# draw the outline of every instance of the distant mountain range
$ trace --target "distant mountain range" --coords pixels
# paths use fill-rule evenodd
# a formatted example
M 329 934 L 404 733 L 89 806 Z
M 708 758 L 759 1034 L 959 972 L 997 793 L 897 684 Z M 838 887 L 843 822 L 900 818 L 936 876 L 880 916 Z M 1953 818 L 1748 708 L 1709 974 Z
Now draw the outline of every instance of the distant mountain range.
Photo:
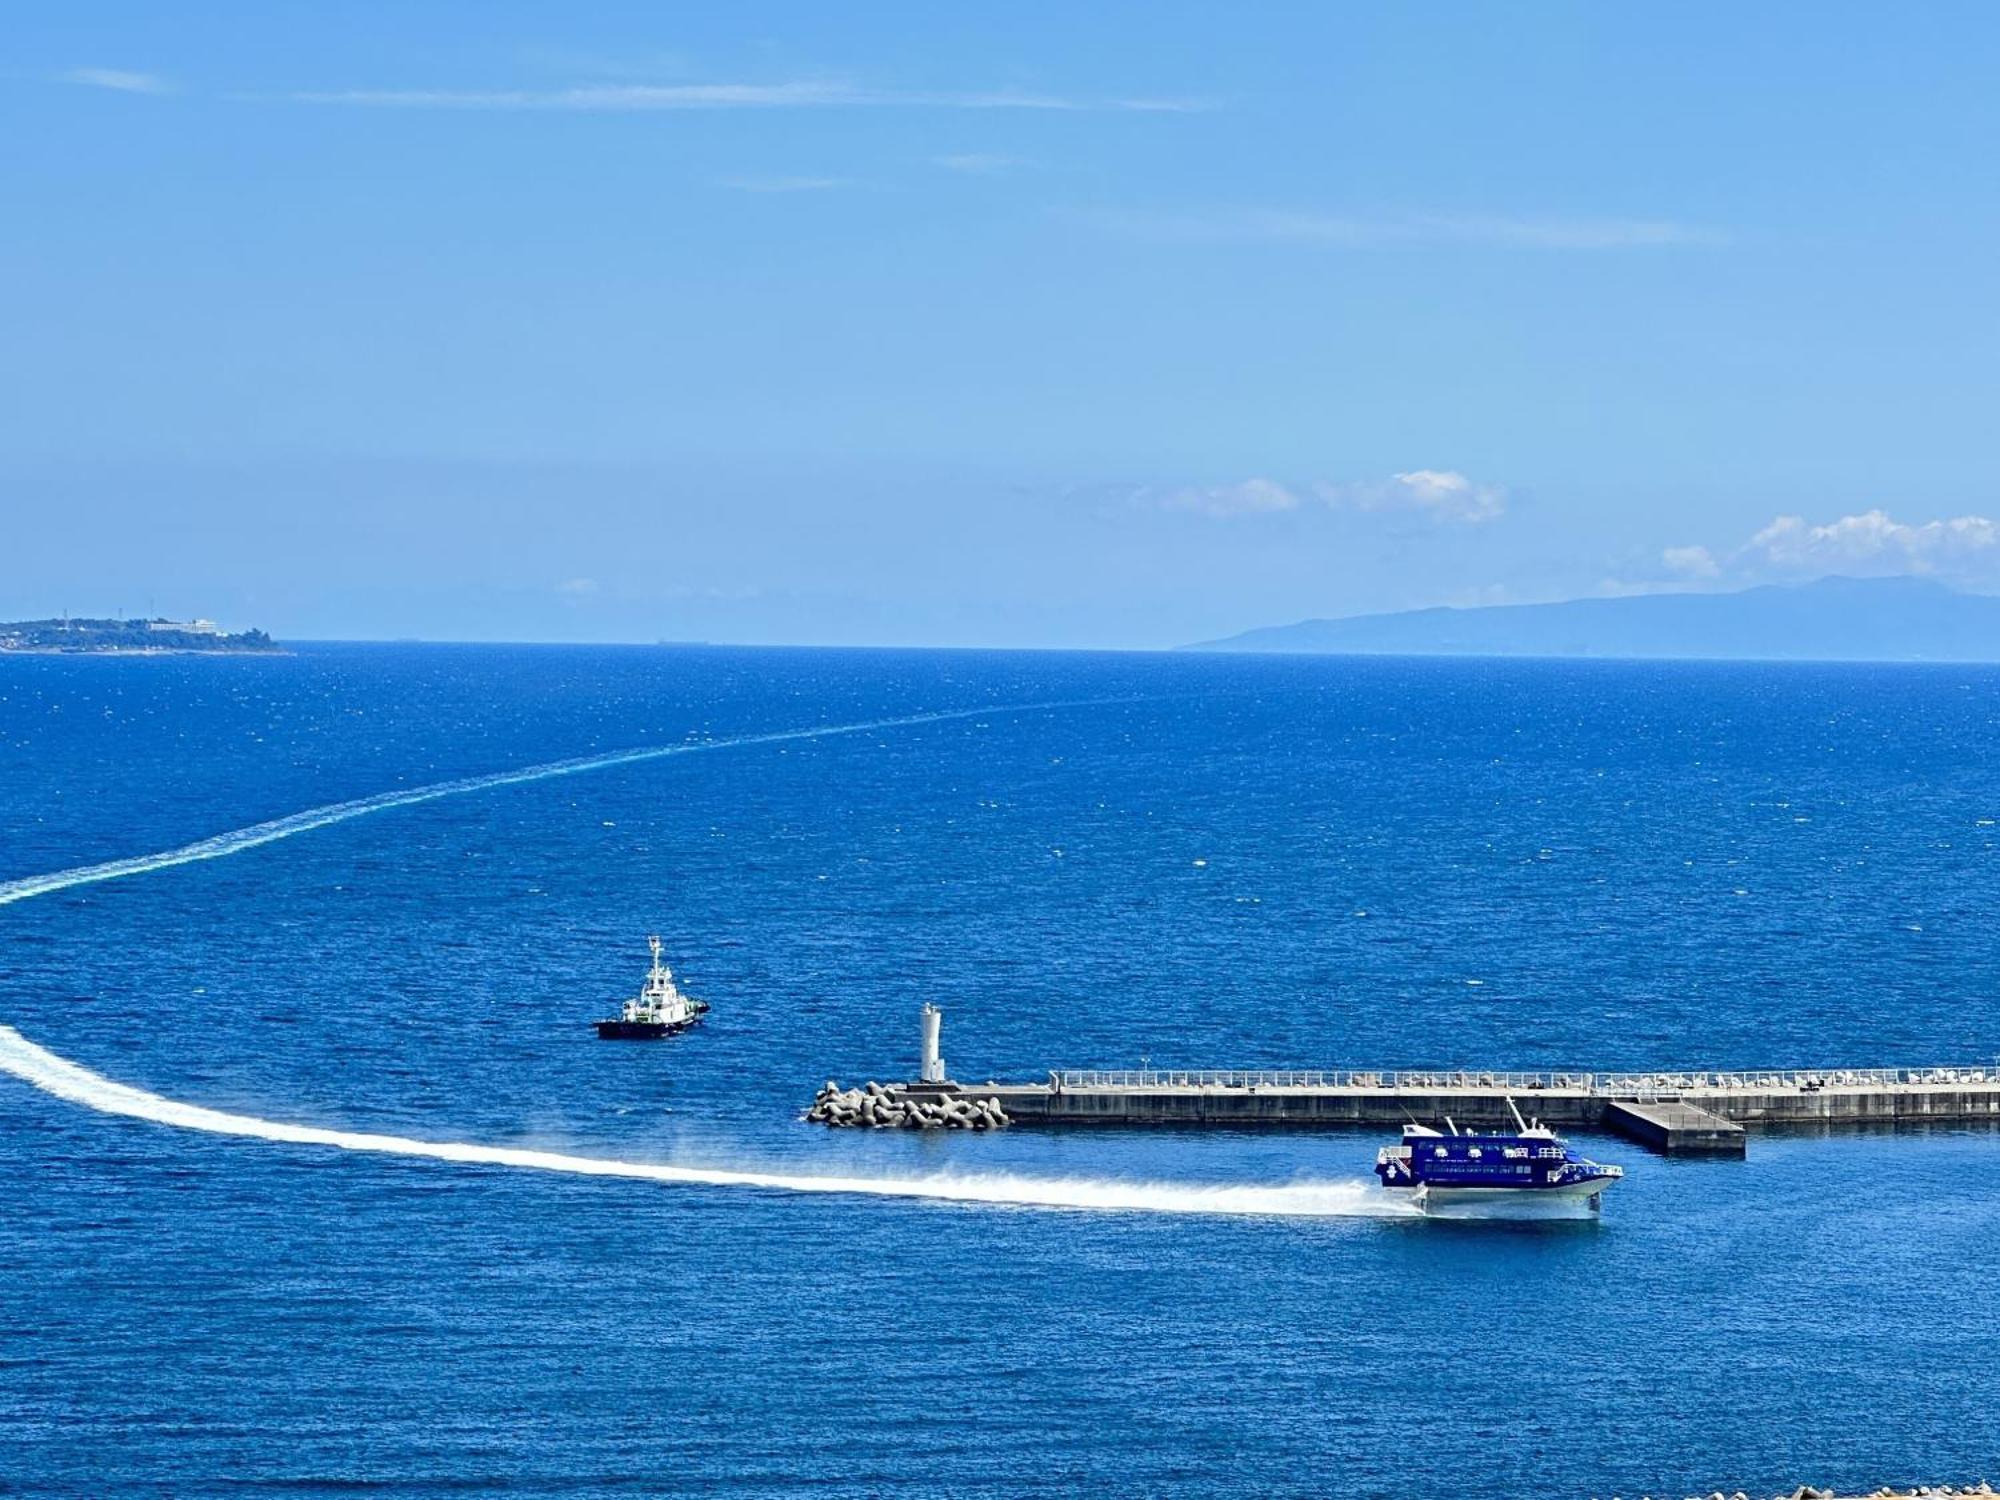
M 1185 649 L 1238 652 L 1795 660 L 2000 661 L 2000 598 L 1962 593 L 1930 580 L 1914 578 L 1857 579 L 1833 577 L 1798 586 L 1763 586 L 1737 592 L 1660 594 L 1530 605 L 1430 609 L 1309 621 L 1259 629 Z

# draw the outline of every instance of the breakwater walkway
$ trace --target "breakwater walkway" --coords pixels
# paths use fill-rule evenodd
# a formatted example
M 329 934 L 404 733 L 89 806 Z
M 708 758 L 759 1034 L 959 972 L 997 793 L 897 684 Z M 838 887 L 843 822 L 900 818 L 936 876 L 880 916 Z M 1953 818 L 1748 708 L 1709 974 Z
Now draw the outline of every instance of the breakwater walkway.
M 965 1084 L 950 1079 L 940 1049 L 942 1012 L 923 1006 L 919 1080 L 844 1092 L 829 1080 L 807 1117 L 821 1123 L 879 1129 L 888 1124 L 936 1125 L 963 1111 L 976 1111 L 992 1126 L 1363 1127 L 1396 1130 L 1407 1122 L 1474 1130 L 1514 1128 L 1514 1106 L 1553 1128 L 1609 1129 L 1668 1155 L 1745 1156 L 1748 1127 L 1817 1127 L 1976 1122 L 2000 1125 L 2000 1064 L 1891 1069 L 1815 1068 L 1752 1071 L 1508 1072 L 1465 1070 L 1051 1070 L 1042 1082 Z
M 966 1084 L 936 1080 L 915 1088 L 948 1090 L 970 1101 L 991 1100 L 1012 1124 L 1050 1126 L 1374 1127 L 1393 1130 L 1410 1120 L 1436 1125 L 1450 1119 L 1461 1129 L 1512 1128 L 1508 1099 L 1554 1128 L 1610 1129 L 1664 1153 L 1742 1156 L 1746 1126 L 1812 1127 L 1981 1121 L 2000 1124 L 2000 1066 L 1893 1069 L 1821 1069 L 1628 1073 L 1443 1071 L 1197 1070 L 1056 1070 L 1040 1082 Z

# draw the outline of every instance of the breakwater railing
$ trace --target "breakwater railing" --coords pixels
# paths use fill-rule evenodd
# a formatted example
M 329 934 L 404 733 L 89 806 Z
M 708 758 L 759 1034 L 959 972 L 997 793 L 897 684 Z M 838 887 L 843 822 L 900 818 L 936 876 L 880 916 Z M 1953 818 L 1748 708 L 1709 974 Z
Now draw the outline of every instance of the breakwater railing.
M 1196 1089 L 1346 1089 L 1400 1091 L 1463 1089 L 1523 1091 L 1568 1090 L 1611 1096 L 1647 1096 L 1696 1091 L 1815 1091 L 1823 1088 L 2000 1085 L 2000 1064 L 1991 1067 L 1971 1066 L 1874 1069 L 1853 1068 L 1617 1073 L 1461 1070 L 1115 1069 L 1050 1070 L 1050 1086 L 1057 1091 Z

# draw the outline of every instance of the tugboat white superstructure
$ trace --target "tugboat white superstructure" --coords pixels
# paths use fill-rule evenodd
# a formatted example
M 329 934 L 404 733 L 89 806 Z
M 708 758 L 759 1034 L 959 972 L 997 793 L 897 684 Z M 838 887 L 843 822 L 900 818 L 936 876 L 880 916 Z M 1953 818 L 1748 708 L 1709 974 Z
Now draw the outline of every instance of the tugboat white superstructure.
M 693 1027 L 711 1008 L 706 1002 L 683 995 L 676 985 L 670 969 L 661 961 L 662 943 L 658 935 L 648 938 L 653 961 L 640 995 L 624 1003 L 620 1016 L 594 1022 L 599 1039 L 652 1040 L 674 1035 Z
M 1385 1188 L 1410 1193 L 1413 1205 L 1424 1213 L 1445 1212 L 1456 1206 L 1480 1207 L 1499 1205 L 1536 1210 L 1600 1212 L 1602 1192 L 1623 1178 L 1622 1167 L 1596 1163 L 1576 1154 L 1546 1126 L 1524 1120 L 1511 1098 L 1507 1102 L 1520 1129 L 1514 1134 L 1461 1134 L 1448 1118 L 1449 1134 L 1419 1124 L 1405 1125 L 1401 1144 L 1379 1151 L 1375 1171 Z

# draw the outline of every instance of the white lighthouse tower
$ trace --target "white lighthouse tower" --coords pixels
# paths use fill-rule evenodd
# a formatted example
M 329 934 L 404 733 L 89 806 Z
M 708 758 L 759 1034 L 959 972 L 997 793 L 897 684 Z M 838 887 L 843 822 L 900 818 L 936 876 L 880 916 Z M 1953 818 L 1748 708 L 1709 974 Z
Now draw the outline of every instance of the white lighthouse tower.
M 942 1012 L 934 1005 L 927 1003 L 922 1007 L 922 1041 L 920 1082 L 939 1085 L 946 1081 L 945 1065 L 940 1052 L 940 1040 Z

